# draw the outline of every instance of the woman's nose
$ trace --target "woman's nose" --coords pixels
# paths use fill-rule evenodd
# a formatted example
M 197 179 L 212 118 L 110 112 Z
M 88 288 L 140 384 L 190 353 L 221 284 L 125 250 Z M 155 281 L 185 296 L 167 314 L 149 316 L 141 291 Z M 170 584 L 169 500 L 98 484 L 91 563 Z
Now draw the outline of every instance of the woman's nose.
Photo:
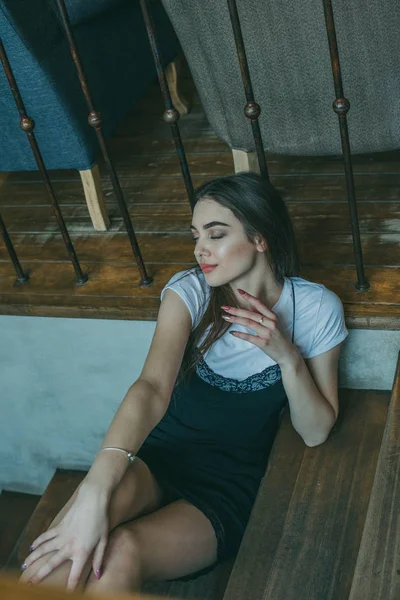
M 195 256 L 199 257 L 200 258 L 201 256 L 205 256 L 209 255 L 209 251 L 206 246 L 202 242 L 198 241 L 195 247 L 194 252 Z

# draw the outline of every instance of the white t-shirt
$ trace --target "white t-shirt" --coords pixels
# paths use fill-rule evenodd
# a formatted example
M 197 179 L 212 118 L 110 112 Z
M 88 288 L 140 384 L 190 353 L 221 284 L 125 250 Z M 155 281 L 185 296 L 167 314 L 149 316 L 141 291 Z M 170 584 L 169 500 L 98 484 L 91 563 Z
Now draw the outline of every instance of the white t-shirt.
M 293 325 L 293 305 L 291 280 L 293 282 L 295 297 L 295 328 L 294 343 L 304 359 L 312 358 L 331 349 L 344 340 L 348 334 L 345 324 L 342 303 L 336 294 L 321 284 L 313 283 L 299 277 L 285 279 L 281 295 L 272 310 L 278 316 L 280 327 L 291 340 Z M 255 345 L 229 334 L 230 328 L 254 334 L 252 330 L 242 325 L 232 324 L 223 336 L 213 344 L 204 357 L 207 364 L 214 372 L 225 377 L 241 381 L 254 374 L 259 373 L 276 362 Z M 210 295 L 210 288 L 201 272 L 193 270 L 179 272 L 173 276 L 161 292 L 161 300 L 167 289 L 171 289 L 177 293 L 185 303 L 191 315 L 193 328 L 199 323 L 207 307 Z

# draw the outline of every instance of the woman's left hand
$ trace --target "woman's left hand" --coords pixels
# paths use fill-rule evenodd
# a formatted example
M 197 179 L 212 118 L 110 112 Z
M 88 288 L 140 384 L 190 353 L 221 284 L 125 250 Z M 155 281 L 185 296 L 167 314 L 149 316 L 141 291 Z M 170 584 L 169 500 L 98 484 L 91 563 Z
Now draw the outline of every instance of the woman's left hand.
M 240 324 L 253 330 L 257 335 L 236 331 L 231 331 L 232 335 L 247 341 L 257 346 L 271 358 L 280 365 L 290 360 L 294 357 L 296 350 L 292 343 L 281 331 L 277 315 L 269 309 L 257 298 L 246 292 L 240 292 L 243 298 L 252 306 L 253 310 L 229 307 L 222 307 L 230 316 L 223 315 L 223 318 L 228 322 Z

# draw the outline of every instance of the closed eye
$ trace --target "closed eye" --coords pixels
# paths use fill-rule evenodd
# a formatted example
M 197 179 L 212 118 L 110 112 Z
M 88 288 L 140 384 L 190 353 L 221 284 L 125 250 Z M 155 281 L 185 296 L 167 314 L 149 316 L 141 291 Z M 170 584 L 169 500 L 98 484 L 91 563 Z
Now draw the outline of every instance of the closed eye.
M 213 236 L 209 236 L 209 239 L 213 240 L 217 240 L 221 239 L 226 236 L 223 234 L 224 235 Z M 197 242 L 199 238 L 194 238 L 194 237 L 192 238 L 194 242 Z

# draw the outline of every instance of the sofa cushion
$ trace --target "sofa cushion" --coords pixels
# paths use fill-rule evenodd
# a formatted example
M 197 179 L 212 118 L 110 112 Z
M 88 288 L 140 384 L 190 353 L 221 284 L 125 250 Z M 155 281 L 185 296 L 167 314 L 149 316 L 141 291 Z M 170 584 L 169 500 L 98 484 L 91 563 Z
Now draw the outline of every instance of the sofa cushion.
M 65 3 L 68 14 L 72 24 L 77 25 L 89 20 L 117 6 L 126 1 L 127 0 L 65 0 Z M 59 17 L 59 12 L 56 0 L 48 0 L 49 4 Z

